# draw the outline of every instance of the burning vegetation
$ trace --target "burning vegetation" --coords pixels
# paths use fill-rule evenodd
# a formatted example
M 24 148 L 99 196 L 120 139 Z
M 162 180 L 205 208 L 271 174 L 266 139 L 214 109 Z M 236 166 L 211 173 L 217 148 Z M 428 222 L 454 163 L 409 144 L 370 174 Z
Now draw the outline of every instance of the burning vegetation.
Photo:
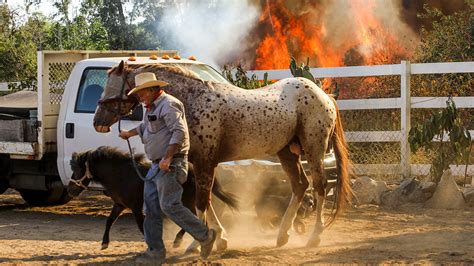
M 309 58 L 312 67 L 330 67 L 360 65 L 369 65 L 399 63 L 402 59 L 411 59 L 419 41 L 420 27 L 429 25 L 429 21 L 418 16 L 423 12 L 423 3 L 438 8 L 448 14 L 464 8 L 465 4 L 463 0 L 449 1 L 438 0 L 418 1 L 337 0 L 314 1 L 280 0 L 255 2 L 261 11 L 256 25 L 247 43 L 252 43 L 254 54 L 244 62 L 251 69 L 287 69 L 291 55 L 301 62 Z

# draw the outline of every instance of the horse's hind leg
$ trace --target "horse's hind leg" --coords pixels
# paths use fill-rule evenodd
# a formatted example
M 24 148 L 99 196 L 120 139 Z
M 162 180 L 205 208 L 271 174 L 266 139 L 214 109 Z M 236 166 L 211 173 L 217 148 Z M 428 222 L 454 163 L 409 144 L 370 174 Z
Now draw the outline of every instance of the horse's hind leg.
M 320 236 L 324 230 L 323 219 L 323 208 L 325 200 L 326 192 L 327 181 L 324 174 L 323 164 L 323 160 L 325 149 L 325 147 L 320 147 L 311 149 L 304 147 L 308 152 L 306 153 L 308 161 L 310 165 L 311 175 L 312 178 L 314 191 L 313 190 L 314 195 L 317 200 L 316 209 L 316 222 L 314 230 L 309 239 L 307 245 L 309 247 L 314 247 L 319 245 L 320 241 Z
M 102 250 L 108 248 L 109 242 L 110 242 L 109 235 L 110 229 L 113 224 L 117 219 L 121 213 L 125 208 L 124 207 L 120 205 L 115 203 L 113 206 L 113 207 L 110 214 L 107 219 L 106 224 L 106 228 L 103 237 L 102 246 L 101 248 Z
M 289 177 L 292 189 L 292 196 L 289 204 L 281 222 L 277 239 L 277 246 L 283 246 L 288 242 L 289 236 L 288 232 L 292 225 L 297 213 L 297 211 L 300 206 L 303 199 L 304 194 L 309 184 L 301 163 L 299 156 L 294 154 L 290 151 L 289 146 L 287 146 L 277 153 L 280 160 L 282 167 L 288 176 Z

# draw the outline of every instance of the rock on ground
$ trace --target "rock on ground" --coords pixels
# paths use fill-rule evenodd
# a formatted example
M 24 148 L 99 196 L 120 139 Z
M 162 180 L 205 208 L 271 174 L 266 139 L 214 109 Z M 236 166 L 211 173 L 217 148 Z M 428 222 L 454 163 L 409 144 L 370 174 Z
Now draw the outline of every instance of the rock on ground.
M 463 195 L 456 183 L 452 175 L 451 170 L 446 170 L 443 174 L 433 195 L 430 200 L 426 201 L 426 207 L 440 209 L 460 209 L 465 207 L 466 205 Z
M 381 201 L 380 199 L 383 192 L 387 191 L 387 186 L 386 182 L 381 181 L 377 181 L 367 176 L 363 176 L 357 179 L 356 179 L 352 186 L 355 196 L 355 200 L 357 205 L 373 204 L 379 205 Z

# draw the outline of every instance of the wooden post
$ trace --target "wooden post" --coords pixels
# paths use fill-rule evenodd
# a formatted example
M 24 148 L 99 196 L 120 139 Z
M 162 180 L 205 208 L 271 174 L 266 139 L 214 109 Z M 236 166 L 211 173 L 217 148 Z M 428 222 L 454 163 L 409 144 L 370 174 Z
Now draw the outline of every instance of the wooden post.
M 401 87 L 401 130 L 402 136 L 400 144 L 401 148 L 401 167 L 402 175 L 406 178 L 410 177 L 411 173 L 411 166 L 410 161 L 411 153 L 410 146 L 408 140 L 408 136 L 410 129 L 410 120 L 411 98 L 410 82 L 411 70 L 410 61 L 401 61 L 401 72 Z

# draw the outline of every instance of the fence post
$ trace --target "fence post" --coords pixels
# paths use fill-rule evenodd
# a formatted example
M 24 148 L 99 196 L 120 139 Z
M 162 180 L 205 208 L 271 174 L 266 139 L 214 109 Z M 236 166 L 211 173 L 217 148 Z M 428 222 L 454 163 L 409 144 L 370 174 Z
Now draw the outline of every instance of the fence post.
M 411 98 L 410 82 L 411 70 L 410 61 L 401 61 L 401 87 L 401 129 L 402 137 L 400 142 L 401 152 L 401 165 L 402 175 L 406 178 L 410 177 L 411 173 L 411 166 L 410 161 L 411 153 L 410 146 L 408 140 L 408 136 L 410 129 L 410 120 Z

